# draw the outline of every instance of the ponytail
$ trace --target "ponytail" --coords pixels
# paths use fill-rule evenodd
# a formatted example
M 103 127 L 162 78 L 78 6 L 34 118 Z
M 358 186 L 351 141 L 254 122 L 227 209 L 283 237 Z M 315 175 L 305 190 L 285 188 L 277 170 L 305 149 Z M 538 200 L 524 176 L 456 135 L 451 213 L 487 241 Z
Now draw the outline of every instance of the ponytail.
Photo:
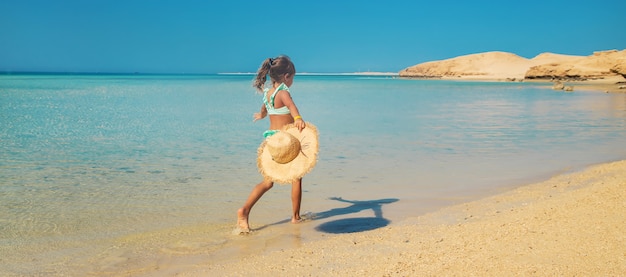
M 260 92 L 262 92 L 267 79 L 267 76 L 269 73 L 273 60 L 272 58 L 266 58 L 268 59 L 264 60 L 257 72 L 257 74 L 253 82 L 253 87 L 254 87 Z

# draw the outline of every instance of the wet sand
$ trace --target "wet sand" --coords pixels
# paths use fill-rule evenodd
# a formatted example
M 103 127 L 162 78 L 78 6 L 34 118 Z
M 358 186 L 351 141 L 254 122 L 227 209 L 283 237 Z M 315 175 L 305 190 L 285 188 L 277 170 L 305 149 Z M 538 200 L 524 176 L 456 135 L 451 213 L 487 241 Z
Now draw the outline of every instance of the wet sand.
M 449 207 L 395 224 L 369 231 L 331 235 L 324 239 L 305 243 L 298 247 L 247 256 L 237 260 L 203 261 L 188 261 L 183 269 L 174 265 L 160 267 L 157 271 L 165 275 L 194 276 L 346 276 L 453 276 L 468 275 L 493 276 L 522 275 L 551 276 L 619 276 L 626 272 L 626 169 L 626 160 L 589 167 L 580 172 L 557 176 L 546 181 L 521 187 L 505 193 L 464 204 Z

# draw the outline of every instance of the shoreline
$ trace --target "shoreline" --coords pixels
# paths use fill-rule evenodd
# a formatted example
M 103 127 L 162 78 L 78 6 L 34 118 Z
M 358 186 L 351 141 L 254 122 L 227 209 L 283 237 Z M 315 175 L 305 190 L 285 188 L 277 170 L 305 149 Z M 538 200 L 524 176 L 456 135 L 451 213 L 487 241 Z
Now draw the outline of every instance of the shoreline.
M 464 77 L 397 77 L 401 79 L 414 80 L 432 80 L 453 81 L 476 82 L 498 82 L 521 83 L 528 83 L 539 84 L 551 87 L 555 82 L 560 82 L 566 86 L 572 86 L 574 91 L 578 90 L 595 91 L 609 93 L 626 93 L 626 83 L 623 78 L 619 78 L 590 80 L 556 80 L 534 79 L 519 79 L 501 76 L 466 76 Z
M 519 187 L 506 192 L 466 203 L 451 206 L 420 216 L 412 217 L 395 224 L 369 231 L 334 235 L 321 240 L 306 242 L 299 246 L 242 257 L 238 260 L 188 260 L 181 264 L 170 264 L 159 268 L 158 273 L 186 276 L 231 275 L 241 276 L 251 274 L 258 276 L 293 275 L 329 276 L 368 275 L 398 276 L 419 275 L 451 275 L 473 273 L 491 276 L 502 276 L 510 273 L 548 275 L 618 275 L 626 271 L 626 236 L 622 230 L 626 223 L 626 172 L 626 159 L 592 166 L 580 171 L 556 176 L 544 181 Z

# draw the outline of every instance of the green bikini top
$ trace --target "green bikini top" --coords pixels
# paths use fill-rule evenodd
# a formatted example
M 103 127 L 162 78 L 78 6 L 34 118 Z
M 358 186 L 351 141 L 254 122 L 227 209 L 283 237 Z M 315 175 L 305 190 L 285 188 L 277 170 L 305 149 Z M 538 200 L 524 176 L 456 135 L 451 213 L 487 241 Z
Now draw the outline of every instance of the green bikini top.
M 288 86 L 283 83 L 282 83 L 276 88 L 275 92 L 270 96 L 269 102 L 267 98 L 267 92 L 269 91 L 269 87 L 264 89 L 263 101 L 267 111 L 269 115 L 283 115 L 290 114 L 290 111 L 287 106 L 285 106 L 278 108 L 279 109 L 274 108 L 274 99 L 277 93 L 282 90 L 289 91 L 289 90 Z

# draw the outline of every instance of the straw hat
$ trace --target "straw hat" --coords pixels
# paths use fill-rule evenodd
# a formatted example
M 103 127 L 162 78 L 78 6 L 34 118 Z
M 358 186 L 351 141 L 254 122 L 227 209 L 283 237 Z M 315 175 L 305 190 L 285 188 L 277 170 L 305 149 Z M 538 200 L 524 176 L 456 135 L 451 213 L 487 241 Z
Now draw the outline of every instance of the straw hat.
M 317 128 L 312 124 L 307 122 L 305 128 L 301 131 L 293 124 L 288 124 L 279 131 L 262 142 L 258 150 L 258 154 L 257 165 L 261 174 L 266 178 L 274 182 L 286 184 L 303 177 L 306 174 L 312 170 L 316 163 L 319 148 Z

